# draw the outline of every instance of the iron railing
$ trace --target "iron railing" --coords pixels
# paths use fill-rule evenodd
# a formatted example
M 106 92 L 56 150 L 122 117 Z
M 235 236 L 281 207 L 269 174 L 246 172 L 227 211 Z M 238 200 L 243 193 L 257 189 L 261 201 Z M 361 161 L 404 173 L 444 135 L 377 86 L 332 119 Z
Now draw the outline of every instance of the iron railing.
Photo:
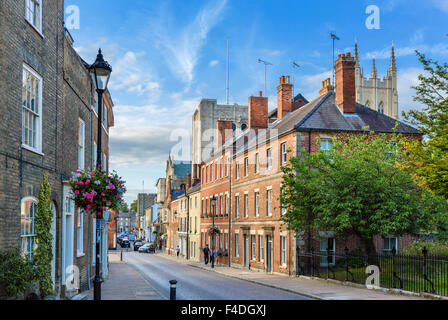
M 394 248 L 391 252 L 384 252 L 368 255 L 360 253 L 349 253 L 347 247 L 342 254 L 330 251 L 324 252 L 320 251 L 316 252 L 312 247 L 310 252 L 304 252 L 297 250 L 296 275 L 303 275 L 352 282 L 365 285 L 368 275 L 366 271 L 367 266 L 372 265 L 376 265 L 379 269 L 379 286 L 385 288 L 395 288 L 418 293 L 422 292 L 426 292 L 444 296 L 448 296 L 448 256 L 441 256 L 429 255 L 425 247 L 422 251 L 422 255 L 414 255 L 397 254 Z

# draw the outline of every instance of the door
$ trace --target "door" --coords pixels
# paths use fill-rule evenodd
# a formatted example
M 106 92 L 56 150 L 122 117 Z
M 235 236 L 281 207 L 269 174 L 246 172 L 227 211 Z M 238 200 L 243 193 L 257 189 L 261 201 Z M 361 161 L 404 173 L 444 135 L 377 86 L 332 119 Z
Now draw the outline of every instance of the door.
M 73 275 L 74 268 L 73 264 L 74 254 L 74 204 L 70 194 L 70 187 L 66 186 L 64 188 L 63 218 L 63 246 L 62 281 L 62 285 L 66 285 L 68 287 L 72 287 L 71 283 L 77 279 L 73 279 Z
M 272 270 L 272 259 L 271 252 L 272 244 L 272 240 L 271 236 L 266 236 L 266 270 L 267 272 L 271 272 Z
M 249 239 L 248 235 L 245 234 L 244 237 L 244 267 L 248 267 L 249 265 Z

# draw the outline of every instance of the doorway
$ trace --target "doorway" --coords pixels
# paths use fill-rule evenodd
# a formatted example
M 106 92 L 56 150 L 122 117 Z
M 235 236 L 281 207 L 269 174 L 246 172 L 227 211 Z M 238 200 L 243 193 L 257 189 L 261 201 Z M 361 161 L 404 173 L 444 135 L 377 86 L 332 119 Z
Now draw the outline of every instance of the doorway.
M 272 246 L 272 237 L 269 235 L 267 235 L 266 238 L 266 272 L 272 272 L 272 254 L 271 250 Z
M 244 267 L 249 267 L 249 238 L 247 234 L 245 234 L 243 235 L 244 239 Z

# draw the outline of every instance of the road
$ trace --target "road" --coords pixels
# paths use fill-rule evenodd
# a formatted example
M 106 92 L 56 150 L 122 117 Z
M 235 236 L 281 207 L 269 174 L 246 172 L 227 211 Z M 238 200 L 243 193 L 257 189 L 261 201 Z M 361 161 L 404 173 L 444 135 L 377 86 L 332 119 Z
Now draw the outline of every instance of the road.
M 149 253 L 149 254 L 130 251 L 128 252 L 123 252 L 123 259 L 138 269 L 147 281 L 159 291 L 163 295 L 169 299 L 169 280 L 175 279 L 178 281 L 177 288 L 177 299 L 180 300 L 310 300 L 309 298 L 296 294 L 278 289 L 265 286 L 234 278 L 229 277 L 213 272 L 175 262 L 171 260 Z

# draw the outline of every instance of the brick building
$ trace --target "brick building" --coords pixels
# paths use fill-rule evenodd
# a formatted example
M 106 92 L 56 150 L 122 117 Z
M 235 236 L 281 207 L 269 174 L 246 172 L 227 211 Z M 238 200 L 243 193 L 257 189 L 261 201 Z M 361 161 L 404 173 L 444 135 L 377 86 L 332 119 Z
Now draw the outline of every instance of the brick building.
M 215 211 L 210 206 L 210 196 L 218 197 L 215 223 L 220 227 L 230 229 L 229 248 L 232 266 L 244 267 L 267 272 L 292 273 L 295 269 L 295 255 L 297 246 L 302 249 L 314 247 L 325 251 L 329 242 L 333 251 L 343 250 L 346 244 L 342 244 L 343 239 L 335 239 L 333 232 L 316 231 L 317 239 L 306 235 L 295 236 L 281 221 L 281 216 L 284 212 L 280 204 L 280 194 L 282 179 L 281 166 L 287 164 L 291 156 L 299 156 L 302 150 L 313 153 L 330 148 L 334 135 L 344 141 L 357 134 L 366 135 L 370 132 L 394 134 L 396 120 L 368 107 L 356 103 L 355 86 L 355 60 L 348 53 L 339 55 L 335 65 L 336 81 L 335 93 L 328 79 L 324 82 L 318 98 L 308 103 L 304 97 L 297 106 L 291 94 L 292 88 L 289 78 L 282 76 L 278 85 L 277 108 L 274 112 L 268 113 L 268 99 L 262 96 L 249 98 L 248 111 L 248 129 L 239 135 L 224 139 L 225 143 L 201 166 L 202 182 L 201 188 L 202 210 L 204 217 L 201 221 L 202 243 L 211 243 L 205 233 L 210 223 L 210 212 Z M 389 250 L 393 244 L 399 249 L 409 240 L 409 236 L 397 238 L 392 235 L 387 238 L 376 237 L 375 241 L 377 250 Z M 219 217 L 222 212 L 220 199 L 227 191 L 231 196 L 231 217 Z M 419 138 L 418 130 L 399 121 L 395 132 L 408 136 Z M 220 176 L 221 157 L 224 161 L 230 154 L 232 171 L 228 175 Z M 357 239 L 350 239 L 351 243 L 356 244 Z M 216 127 L 220 128 L 219 120 Z M 273 116 L 278 117 L 274 122 Z M 320 138 L 319 144 L 316 138 Z
M 0 118 L 0 234 L 0 250 L 13 247 L 21 249 L 24 255 L 30 257 L 35 246 L 35 236 L 32 231 L 37 200 L 44 173 L 48 176 L 52 191 L 51 195 L 53 215 L 53 252 L 52 273 L 55 292 L 59 295 L 70 295 L 86 289 L 90 286 L 89 276 L 93 275 L 94 252 L 92 248 L 94 241 L 93 227 L 94 221 L 87 215 L 76 209 L 69 197 L 68 179 L 77 168 L 87 168 L 95 163 L 95 151 L 96 124 L 95 97 L 86 63 L 77 55 L 72 46 L 74 40 L 63 26 L 64 16 L 64 0 L 48 1 L 5 1 L 0 7 L 0 90 Z M 106 166 L 109 157 L 108 144 L 109 127 L 113 125 L 112 99 L 105 93 L 105 124 L 102 129 L 104 162 Z M 71 293 L 66 292 L 65 280 L 71 276 L 71 266 L 77 266 L 80 272 L 80 289 Z M 105 230 L 103 245 L 107 249 L 107 230 Z M 107 265 L 103 264 L 103 275 L 107 274 Z

